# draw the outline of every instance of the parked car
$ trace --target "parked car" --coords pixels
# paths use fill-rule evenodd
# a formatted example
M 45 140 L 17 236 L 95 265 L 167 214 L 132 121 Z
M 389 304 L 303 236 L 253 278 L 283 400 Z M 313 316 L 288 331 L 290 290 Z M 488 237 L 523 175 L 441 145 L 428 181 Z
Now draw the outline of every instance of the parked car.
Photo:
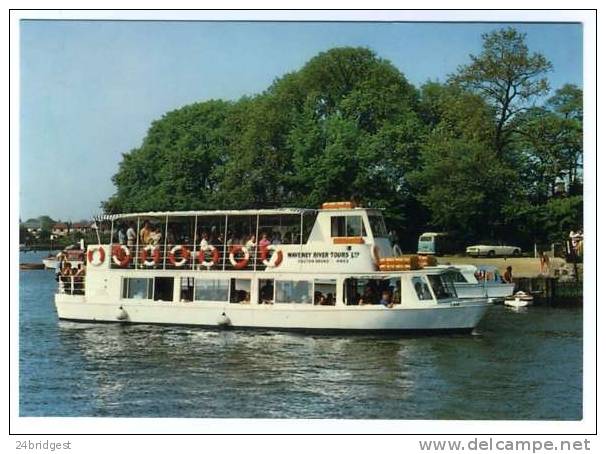
M 521 255 L 521 249 L 520 247 L 501 244 L 497 244 L 492 242 L 483 242 L 476 245 L 470 246 L 466 248 L 466 253 L 471 256 L 485 256 L 489 257 L 500 256 L 517 256 Z

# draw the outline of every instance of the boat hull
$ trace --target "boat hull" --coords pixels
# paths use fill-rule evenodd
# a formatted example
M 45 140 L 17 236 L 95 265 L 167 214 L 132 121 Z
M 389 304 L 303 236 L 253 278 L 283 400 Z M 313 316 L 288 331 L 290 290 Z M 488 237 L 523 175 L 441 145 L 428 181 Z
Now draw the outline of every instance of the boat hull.
M 382 306 L 335 306 L 325 307 L 294 304 L 258 305 L 250 304 L 208 303 L 176 303 L 144 301 L 133 301 L 99 302 L 85 301 L 85 297 L 57 294 L 55 303 L 59 319 L 88 322 L 109 322 L 195 326 L 219 328 L 223 327 L 268 329 L 301 331 L 368 332 L 470 331 L 478 324 L 488 307 L 486 303 L 459 303 L 452 305 L 447 303 L 435 304 L 425 307 L 398 307 L 390 309 Z

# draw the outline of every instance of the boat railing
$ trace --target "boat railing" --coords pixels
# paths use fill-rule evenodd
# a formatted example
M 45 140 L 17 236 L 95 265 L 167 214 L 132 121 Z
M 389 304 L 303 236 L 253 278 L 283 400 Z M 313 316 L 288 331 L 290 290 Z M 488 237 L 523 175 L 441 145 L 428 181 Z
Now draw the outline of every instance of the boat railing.
M 239 244 L 214 244 L 203 247 L 191 244 L 165 245 L 137 245 L 129 247 L 124 245 L 114 244 L 111 250 L 110 265 L 111 269 L 164 270 L 206 270 L 210 271 L 223 270 L 243 270 L 252 271 L 265 269 L 267 261 L 272 259 L 272 254 L 277 252 L 266 250 L 257 246 L 252 247 Z
M 75 295 L 85 295 L 85 276 L 66 276 L 58 275 L 58 293 L 64 294 Z

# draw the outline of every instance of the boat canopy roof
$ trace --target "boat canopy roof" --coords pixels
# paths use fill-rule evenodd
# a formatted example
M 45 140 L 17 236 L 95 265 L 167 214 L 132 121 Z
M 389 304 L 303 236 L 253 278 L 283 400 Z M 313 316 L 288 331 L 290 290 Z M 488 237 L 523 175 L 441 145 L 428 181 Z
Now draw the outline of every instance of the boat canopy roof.
M 256 209 L 234 210 L 219 210 L 165 211 L 156 211 L 132 213 L 114 214 L 99 215 L 98 220 L 110 220 L 144 217 L 182 217 L 205 216 L 226 216 L 249 215 L 291 215 L 312 214 L 318 211 L 314 209 L 294 208 L 280 208 L 276 209 Z

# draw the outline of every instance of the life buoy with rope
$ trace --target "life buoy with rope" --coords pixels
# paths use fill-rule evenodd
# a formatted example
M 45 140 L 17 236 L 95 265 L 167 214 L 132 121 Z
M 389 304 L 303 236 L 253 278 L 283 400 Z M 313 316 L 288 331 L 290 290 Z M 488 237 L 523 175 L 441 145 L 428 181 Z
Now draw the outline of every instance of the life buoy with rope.
M 142 249 L 140 253 L 140 257 L 142 264 L 148 267 L 152 266 L 157 265 L 160 260 L 160 250 L 159 246 L 147 245 Z
M 266 267 L 273 268 L 278 267 L 281 263 L 283 259 L 283 255 L 282 251 L 273 245 L 268 245 L 270 246 L 265 246 L 261 248 L 260 254 L 260 258 L 262 262 Z M 269 258 L 269 252 L 273 250 L 273 254 Z
M 220 259 L 219 250 L 218 252 L 217 248 L 211 245 L 208 245 L 198 251 L 198 260 L 201 265 L 207 268 L 211 268 L 214 265 L 218 264 Z M 210 252 L 211 256 L 212 257 L 210 261 L 206 260 L 206 252 Z
M 184 266 L 189 260 L 191 255 L 189 249 L 182 245 L 175 245 L 170 251 L 168 257 L 169 261 L 173 266 L 180 267 Z M 179 253 L 180 257 L 178 260 L 176 257 Z
M 127 266 L 131 259 L 131 255 L 130 251 L 127 246 L 123 245 L 115 245 L 112 250 L 112 261 L 118 266 L 123 268 Z
M 233 247 L 230 251 L 229 258 L 230 262 L 234 267 L 236 269 L 241 269 L 245 268 L 248 264 L 249 259 L 250 255 L 246 247 L 237 245 Z M 234 256 L 239 252 L 242 252 L 244 256 L 241 260 L 237 261 Z
M 104 263 L 105 257 L 105 252 L 103 247 L 99 246 L 94 248 L 89 249 L 87 253 L 87 262 L 94 266 L 98 266 Z M 94 259 L 97 258 L 97 260 Z

